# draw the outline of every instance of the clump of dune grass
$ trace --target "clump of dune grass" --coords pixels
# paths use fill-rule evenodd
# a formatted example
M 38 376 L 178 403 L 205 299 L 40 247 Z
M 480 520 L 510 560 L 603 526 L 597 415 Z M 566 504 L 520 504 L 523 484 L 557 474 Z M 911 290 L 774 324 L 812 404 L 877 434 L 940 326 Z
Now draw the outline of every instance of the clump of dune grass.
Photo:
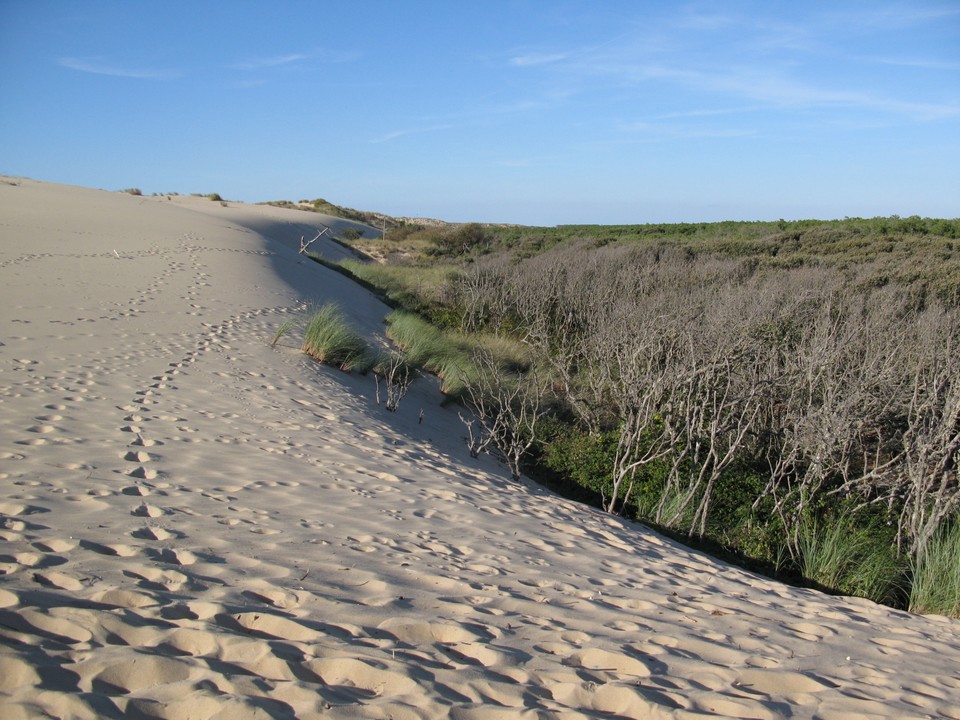
M 939 614 L 960 617 L 960 522 L 954 522 L 953 527 L 943 530 L 928 542 L 922 554 L 913 562 L 909 609 L 916 613 Z
M 467 387 L 476 382 L 478 372 L 474 358 L 476 351 L 480 350 L 492 357 L 497 365 L 516 374 L 522 374 L 530 368 L 529 350 L 519 343 L 508 338 L 491 334 L 462 334 L 451 331 L 440 330 L 427 321 L 412 313 L 400 310 L 387 315 L 387 336 L 406 354 L 408 361 L 441 379 L 441 391 L 451 397 L 460 398 Z
M 396 311 L 387 316 L 387 335 L 406 355 L 409 362 L 440 378 L 443 392 L 447 393 L 469 362 L 469 356 L 461 344 L 449 334 L 441 331 L 412 313 Z
M 875 528 L 857 525 L 853 518 L 833 516 L 822 521 L 806 518 L 800 522 L 798 541 L 800 568 L 803 576 L 827 589 L 870 599 L 880 603 L 892 601 L 900 591 L 904 570 L 902 561 L 886 538 L 879 537 Z
M 349 326 L 337 304 L 328 303 L 316 310 L 307 321 L 301 348 L 308 355 L 318 361 L 338 367 L 347 372 L 355 370 L 362 373 L 368 372 L 373 363 L 373 358 L 363 338 Z

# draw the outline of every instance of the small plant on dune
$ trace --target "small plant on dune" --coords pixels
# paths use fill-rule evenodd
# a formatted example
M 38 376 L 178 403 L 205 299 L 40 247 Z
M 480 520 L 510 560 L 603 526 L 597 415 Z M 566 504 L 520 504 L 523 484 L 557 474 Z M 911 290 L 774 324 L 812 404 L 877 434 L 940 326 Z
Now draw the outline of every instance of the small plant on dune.
M 914 561 L 912 569 L 912 582 L 910 596 L 910 611 L 919 613 L 938 614 L 960 617 L 960 522 L 955 521 L 952 528 L 943 530 L 928 542 L 922 555 Z
M 349 326 L 337 304 L 329 303 L 322 306 L 311 315 L 307 322 L 301 347 L 306 354 L 318 361 L 338 367 L 347 372 L 354 370 L 363 373 L 369 370 L 372 365 L 372 358 L 368 348 L 362 337 Z
M 418 374 L 417 369 L 408 360 L 403 353 L 392 351 L 385 351 L 377 358 L 372 367 L 376 383 L 376 401 L 379 406 L 384 399 L 386 410 L 395 412 Z
M 138 188 L 128 188 L 121 191 L 121 192 L 135 196 L 142 196 L 142 191 Z
M 271 347 L 275 347 L 282 338 L 288 334 L 297 325 L 293 319 L 287 318 L 279 325 L 274 334 L 271 341 Z

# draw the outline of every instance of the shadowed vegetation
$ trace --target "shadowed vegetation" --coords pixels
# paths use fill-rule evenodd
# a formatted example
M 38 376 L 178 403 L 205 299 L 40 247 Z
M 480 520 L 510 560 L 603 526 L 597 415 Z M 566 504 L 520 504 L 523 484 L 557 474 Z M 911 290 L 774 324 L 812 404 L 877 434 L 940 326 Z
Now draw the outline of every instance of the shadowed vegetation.
M 396 316 L 389 331 L 400 346 L 430 359 L 430 370 L 449 377 L 452 362 L 465 378 L 459 396 L 490 423 L 470 428 L 470 452 L 483 448 L 497 421 L 505 424 L 512 467 L 573 495 L 751 565 L 837 591 L 928 611 L 958 613 L 956 603 L 930 592 L 926 577 L 952 572 L 941 558 L 960 508 L 960 221 L 893 217 L 818 221 L 536 228 L 468 225 L 400 227 L 381 240 L 363 240 L 364 251 L 384 262 L 345 264 L 348 272 L 384 293 L 394 304 L 427 320 Z M 522 361 L 505 374 L 503 361 L 489 362 L 481 374 L 469 337 L 495 337 L 525 350 Z

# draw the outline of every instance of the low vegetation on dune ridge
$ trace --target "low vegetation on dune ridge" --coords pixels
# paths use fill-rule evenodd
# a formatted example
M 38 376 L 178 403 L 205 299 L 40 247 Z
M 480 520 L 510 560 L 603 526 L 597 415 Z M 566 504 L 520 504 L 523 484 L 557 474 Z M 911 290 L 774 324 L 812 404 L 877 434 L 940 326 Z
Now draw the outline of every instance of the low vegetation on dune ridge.
M 681 539 L 779 576 L 920 611 L 960 614 L 960 583 L 937 582 L 958 570 L 944 550 L 960 523 L 960 221 L 893 217 L 820 221 L 530 228 L 471 224 L 441 227 L 405 224 L 377 240 L 355 239 L 383 262 L 351 262 L 340 268 L 418 319 L 396 314 L 388 331 L 400 346 L 432 358 L 432 371 L 452 375 L 443 362 L 461 363 L 457 377 L 466 378 L 457 397 L 484 419 L 465 428 L 470 452 L 492 448 L 533 478 L 615 513 L 644 521 Z M 454 352 L 482 334 L 524 348 L 523 363 L 487 362 L 481 350 Z

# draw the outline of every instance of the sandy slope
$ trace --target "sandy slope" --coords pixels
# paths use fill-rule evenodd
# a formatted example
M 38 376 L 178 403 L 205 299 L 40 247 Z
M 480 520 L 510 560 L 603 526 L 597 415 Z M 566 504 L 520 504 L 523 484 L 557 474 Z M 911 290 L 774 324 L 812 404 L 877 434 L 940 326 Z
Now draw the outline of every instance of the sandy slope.
M 767 718 L 960 717 L 960 624 L 780 585 L 676 546 L 651 532 L 510 480 L 490 458 L 469 459 L 455 411 L 441 408 L 434 384 L 422 380 L 394 416 L 373 404 L 373 380 L 319 368 L 292 348 L 268 346 L 275 327 L 313 300 L 337 299 L 365 331 L 378 334 L 386 307 L 339 276 L 298 256 L 299 240 L 320 218 L 296 211 L 229 205 L 192 198 L 143 198 L 8 178 L 0 183 L 0 709 L 2 717 L 78 717 L 246 718 L 251 717 L 436 718 L 726 717 Z

